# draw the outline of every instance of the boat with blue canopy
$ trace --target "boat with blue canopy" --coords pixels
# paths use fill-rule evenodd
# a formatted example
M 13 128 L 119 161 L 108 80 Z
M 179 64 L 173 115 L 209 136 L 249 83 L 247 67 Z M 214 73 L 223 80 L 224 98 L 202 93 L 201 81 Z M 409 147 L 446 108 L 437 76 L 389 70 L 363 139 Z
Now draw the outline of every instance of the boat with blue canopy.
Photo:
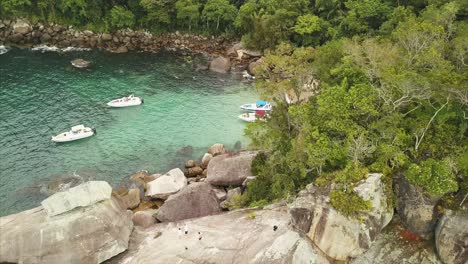
M 268 102 L 261 100 L 259 100 L 255 103 L 245 104 L 239 107 L 241 108 L 241 109 L 249 111 L 256 111 L 261 110 L 266 111 L 270 111 L 272 108 L 271 104 L 268 103 Z

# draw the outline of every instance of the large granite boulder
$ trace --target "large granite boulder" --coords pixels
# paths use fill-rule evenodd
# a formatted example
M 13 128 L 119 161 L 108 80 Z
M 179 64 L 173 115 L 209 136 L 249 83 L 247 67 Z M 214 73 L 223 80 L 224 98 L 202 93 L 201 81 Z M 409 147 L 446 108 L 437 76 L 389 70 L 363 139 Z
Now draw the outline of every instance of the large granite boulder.
M 292 224 L 298 229 L 306 233 L 313 242 L 326 254 L 330 257 L 337 260 L 344 261 L 351 257 L 356 257 L 368 250 L 381 231 L 391 220 L 393 215 L 393 211 L 387 204 L 387 199 L 381 179 L 382 174 L 369 174 L 367 179 L 363 180 L 354 187 L 354 192 L 372 205 L 371 210 L 367 212 L 362 212 L 356 217 L 348 217 L 333 208 L 329 202 L 331 188 L 327 187 L 318 187 L 311 184 L 307 186 L 305 190 L 301 191 L 295 201 L 289 206 Z
M 209 163 L 207 170 L 207 180 L 210 184 L 214 185 L 223 186 L 241 186 L 244 181 L 248 176 L 252 176 L 251 167 L 252 160 L 254 159 L 258 152 L 248 151 L 246 152 L 241 152 L 237 154 L 233 155 L 229 154 L 225 154 L 214 157 Z
M 60 263 L 100 263 L 126 250 L 128 246 L 129 238 L 133 228 L 131 217 L 116 199 L 110 197 L 104 200 L 95 199 L 94 203 L 89 203 L 85 206 L 81 203 L 73 203 L 81 205 L 75 207 L 67 205 L 71 201 L 67 195 L 59 195 L 67 199 L 62 200 L 63 205 L 59 205 L 55 197 L 51 197 L 53 202 L 44 203 L 60 210 L 52 210 L 46 211 L 43 206 L 16 214 L 0 218 L 0 263 L 45 263 L 49 264 Z M 90 190 L 94 190 L 100 193 L 107 193 L 107 187 L 97 184 L 105 189 L 99 192 L 98 188 L 88 186 Z M 68 211 L 61 210 L 68 207 Z M 55 214 L 60 211 L 60 214 Z
M 169 263 L 223 263 L 246 264 L 252 263 L 317 264 L 328 264 L 328 260 L 317 250 L 307 238 L 293 230 L 289 226 L 289 220 L 285 206 L 270 210 L 240 210 L 218 215 L 194 219 L 173 223 L 160 223 L 143 230 L 137 228 L 132 235 L 132 244 L 128 251 L 112 259 L 110 263 L 123 263 L 127 264 L 142 263 L 164 264 Z
M 413 185 L 407 181 L 403 176 L 397 180 L 396 188 L 397 190 L 397 211 L 404 225 L 407 229 L 425 239 L 432 238 L 436 223 L 437 218 L 436 205 L 439 199 L 438 197 L 430 197 L 421 187 Z
M 457 212 L 447 210 L 443 217 L 440 220 L 435 231 L 435 241 L 438 254 L 443 262 L 447 264 L 464 264 L 468 263 L 468 212 L 461 210 Z
M 140 189 L 131 189 L 126 192 L 126 193 L 118 195 L 120 199 L 122 205 L 127 209 L 134 209 L 138 207 L 140 203 Z
M 201 163 L 203 164 L 201 164 L 203 168 L 207 168 L 208 165 L 210 161 L 213 157 L 213 155 L 209 153 L 205 153 L 203 157 L 202 158 Z
M 214 72 L 223 73 L 228 73 L 231 67 L 231 63 L 229 58 L 226 58 L 221 56 L 216 58 L 210 63 L 209 69 Z
M 176 168 L 159 177 L 152 181 L 147 183 L 146 197 L 147 195 L 153 198 L 166 199 L 171 195 L 178 192 L 182 189 L 187 186 L 187 179 L 184 174 L 182 170 Z
M 211 215 L 218 213 L 221 211 L 216 194 L 211 185 L 204 183 L 198 183 L 194 182 L 175 195 L 170 196 L 157 212 L 156 217 L 159 221 L 164 222 L 176 221 L 186 219 Z
M 422 264 L 420 263 L 429 264 L 441 264 L 441 262 L 438 258 L 433 245 L 424 240 L 408 241 L 402 238 L 401 233 L 402 230 L 398 228 L 398 226 L 391 224 L 383 230 L 383 231 L 377 238 L 372 245 L 369 250 L 353 259 L 349 260 L 349 264 L 367 264 L 371 263 L 386 264 L 402 263 L 409 264 Z
M 85 183 L 69 189 L 68 191 L 60 192 L 56 193 L 48 198 L 41 202 L 41 204 L 49 216 L 52 216 L 67 212 L 77 207 L 84 207 L 95 204 L 97 202 L 105 200 L 110 199 L 112 191 L 112 187 L 106 182 L 102 181 L 90 181 Z

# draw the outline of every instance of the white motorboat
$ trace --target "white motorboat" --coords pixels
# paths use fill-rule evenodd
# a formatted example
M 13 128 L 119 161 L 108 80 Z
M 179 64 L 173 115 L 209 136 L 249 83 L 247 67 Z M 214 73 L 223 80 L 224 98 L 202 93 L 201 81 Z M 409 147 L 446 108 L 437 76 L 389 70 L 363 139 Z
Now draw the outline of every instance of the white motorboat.
M 246 122 L 252 122 L 259 121 L 266 122 L 267 120 L 267 115 L 260 115 L 256 113 L 246 113 L 239 115 L 239 119 L 240 119 Z
M 256 111 L 260 110 L 269 111 L 272 109 L 272 106 L 268 103 L 262 100 L 260 100 L 255 103 L 247 104 L 240 106 L 241 109 L 251 111 Z
M 134 95 L 130 95 L 130 96 L 117 99 L 111 101 L 107 103 L 108 106 L 113 107 L 124 107 L 140 105 L 144 103 L 144 102 L 143 98 L 132 96 Z
M 76 125 L 78 126 L 73 126 L 70 131 L 64 132 L 62 133 L 52 137 L 52 141 L 55 142 L 68 142 L 77 140 L 93 136 L 96 132 L 97 131 L 93 128 L 86 127 L 83 125 Z

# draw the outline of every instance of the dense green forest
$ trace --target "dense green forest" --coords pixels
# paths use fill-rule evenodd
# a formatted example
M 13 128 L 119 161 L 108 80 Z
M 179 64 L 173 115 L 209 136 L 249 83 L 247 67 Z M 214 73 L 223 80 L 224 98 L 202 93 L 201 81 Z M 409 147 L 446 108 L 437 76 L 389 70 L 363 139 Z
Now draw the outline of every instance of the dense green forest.
M 291 196 L 313 180 L 318 184 L 335 183 L 336 187 L 331 196 L 333 205 L 347 214 L 366 209 L 368 205 L 352 192 L 352 185 L 362 179 L 370 172 L 384 172 L 390 191 L 392 176 L 403 175 L 409 182 L 422 187 L 433 197 L 443 197 L 447 206 L 457 205 L 464 197 L 468 188 L 468 83 L 465 58 L 468 50 L 468 1 L 421 0 L 314 0 L 249 0 L 245 1 L 205 0 L 1 0 L 0 13 L 2 18 L 23 16 L 36 21 L 54 22 L 97 30 L 112 31 L 121 28 L 147 29 L 153 32 L 172 32 L 177 30 L 242 39 L 246 47 L 265 50 L 265 56 L 256 68 L 256 86 L 263 97 L 274 102 L 275 109 L 269 122 L 249 124 L 246 133 L 252 140 L 252 147 L 266 151 L 255 160 L 254 169 L 258 177 L 237 202 L 239 206 L 263 204 Z M 303 99 L 291 103 L 284 94 Z

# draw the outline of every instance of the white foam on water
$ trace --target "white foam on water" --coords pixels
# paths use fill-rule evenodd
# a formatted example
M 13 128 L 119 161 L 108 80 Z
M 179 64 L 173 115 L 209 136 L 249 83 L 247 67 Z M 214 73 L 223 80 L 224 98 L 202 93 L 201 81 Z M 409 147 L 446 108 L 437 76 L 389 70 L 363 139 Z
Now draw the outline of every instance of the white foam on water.
M 0 45 L 0 55 L 7 53 L 9 50 L 6 46 L 2 45 Z
M 88 51 L 92 50 L 89 48 L 71 47 L 61 48 L 54 46 L 42 45 L 38 45 L 40 46 L 36 46 L 31 49 L 33 51 L 48 52 L 63 52 L 82 51 Z

